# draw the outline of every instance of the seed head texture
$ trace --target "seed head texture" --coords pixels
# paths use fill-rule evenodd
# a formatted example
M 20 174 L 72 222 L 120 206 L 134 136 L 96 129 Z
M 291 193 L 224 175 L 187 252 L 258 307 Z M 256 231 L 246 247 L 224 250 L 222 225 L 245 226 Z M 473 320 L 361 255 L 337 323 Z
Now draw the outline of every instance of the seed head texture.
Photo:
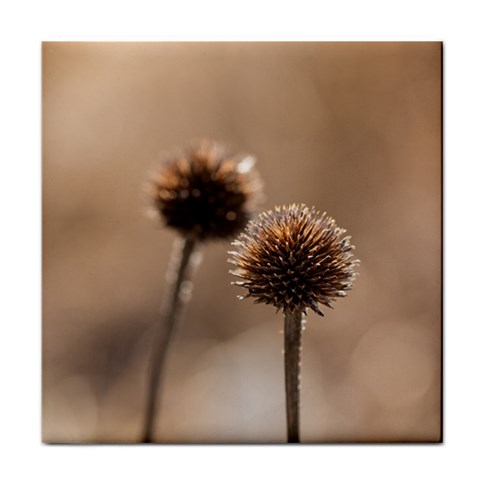
M 241 157 L 232 155 L 226 147 L 219 143 L 207 140 L 203 140 L 165 163 L 156 175 L 152 183 L 152 195 L 155 206 L 167 226 L 172 227 L 184 235 L 194 237 L 199 240 L 222 239 L 233 237 L 241 231 L 253 214 L 261 197 L 262 186 L 257 171 L 253 168 L 254 160 L 252 156 L 248 155 Z
M 304 313 L 307 307 L 323 316 L 318 304 L 331 307 L 336 298 L 346 296 L 346 291 L 351 290 L 356 273 L 355 269 L 359 261 L 353 259 L 352 251 L 355 247 L 350 242 L 350 237 L 344 235 L 346 230 L 338 227 L 334 219 L 302 204 L 294 204 L 289 206 L 282 206 L 260 214 L 257 219 L 249 222 L 245 230 L 232 244 L 238 249 L 230 253 L 231 257 L 229 261 L 237 268 L 230 272 L 240 279 L 233 284 L 246 288 L 247 294 L 243 297 L 253 297 L 256 302 L 270 304 L 283 311 L 299 309 Z

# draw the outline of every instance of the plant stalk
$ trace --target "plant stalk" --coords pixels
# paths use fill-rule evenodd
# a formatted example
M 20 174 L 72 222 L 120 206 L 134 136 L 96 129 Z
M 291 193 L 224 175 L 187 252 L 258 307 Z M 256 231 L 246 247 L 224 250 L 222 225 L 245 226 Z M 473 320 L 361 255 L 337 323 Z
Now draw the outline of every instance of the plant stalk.
M 181 290 L 190 279 L 193 268 L 192 258 L 196 248 L 196 240 L 191 237 L 185 237 L 181 242 L 179 252 L 173 251 L 167 277 L 167 288 L 166 301 L 162 309 L 161 320 L 156 329 L 151 358 L 148 384 L 147 403 L 142 436 L 143 443 L 152 443 L 155 423 L 158 415 L 158 405 L 160 398 L 160 389 L 166 355 L 173 334 L 177 319 L 187 299 L 186 292 Z
M 284 354 L 285 376 L 287 429 L 287 443 L 300 443 L 299 428 L 300 392 L 300 368 L 302 327 L 304 314 L 300 309 L 294 309 L 285 311 L 284 346 Z

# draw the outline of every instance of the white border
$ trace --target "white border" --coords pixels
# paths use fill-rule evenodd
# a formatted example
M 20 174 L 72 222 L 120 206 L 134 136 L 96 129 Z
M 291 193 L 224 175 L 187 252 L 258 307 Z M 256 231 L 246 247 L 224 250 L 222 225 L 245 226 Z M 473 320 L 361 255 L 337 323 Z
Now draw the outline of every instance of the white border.
M 0 106 L 1 122 L 1 216 L 2 234 L 1 265 L 2 317 L 0 438 L 1 448 L 0 475 L 4 478 L 92 479 L 101 478 L 135 479 L 148 477 L 183 478 L 297 478 L 301 477 L 390 479 L 475 478 L 480 471 L 477 461 L 480 434 L 478 371 L 479 320 L 475 302 L 478 264 L 476 245 L 478 230 L 478 137 L 479 117 L 478 18 L 472 2 L 411 1 L 282 1 L 142 1 L 85 1 L 2 2 L 0 20 L 2 25 Z M 40 444 L 40 241 L 40 42 L 44 40 L 186 40 L 331 40 L 445 40 L 445 94 L 446 254 L 445 272 L 446 302 L 446 414 L 445 445 L 437 446 L 213 447 L 53 447 Z

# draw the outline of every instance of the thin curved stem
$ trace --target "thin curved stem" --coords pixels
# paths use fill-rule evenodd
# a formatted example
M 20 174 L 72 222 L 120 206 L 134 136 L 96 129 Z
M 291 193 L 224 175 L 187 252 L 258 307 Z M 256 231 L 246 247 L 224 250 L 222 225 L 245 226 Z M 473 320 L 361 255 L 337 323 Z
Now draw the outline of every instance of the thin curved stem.
M 166 354 L 172 337 L 177 318 L 186 299 L 185 293 L 181 289 L 190 278 L 192 273 L 192 257 L 196 247 L 196 240 L 192 238 L 184 238 L 180 247 L 180 253 L 172 252 L 170 271 L 167 277 L 167 285 L 170 290 L 167 294 L 167 300 L 162 311 L 161 322 L 157 325 L 151 358 L 147 397 L 147 404 L 142 436 L 142 442 L 152 444 L 154 428 L 158 414 L 158 405 L 160 397 L 160 386 L 162 378 Z
M 303 312 L 298 309 L 285 311 L 284 346 L 285 377 L 286 399 L 287 429 L 287 439 L 288 443 L 300 443 L 299 427 L 300 393 L 300 367 L 301 345 L 301 339 L 303 319 Z

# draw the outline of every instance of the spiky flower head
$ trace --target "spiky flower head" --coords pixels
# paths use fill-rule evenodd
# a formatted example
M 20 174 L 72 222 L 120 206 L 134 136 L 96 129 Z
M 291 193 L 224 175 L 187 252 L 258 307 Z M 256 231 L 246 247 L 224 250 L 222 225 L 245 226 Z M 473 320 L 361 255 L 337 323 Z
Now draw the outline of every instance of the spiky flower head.
M 346 291 L 351 290 L 355 274 L 355 267 L 359 260 L 354 260 L 349 236 L 344 236 L 346 230 L 338 227 L 334 219 L 302 204 L 294 204 L 289 206 L 277 207 L 272 211 L 263 212 L 256 220 L 249 222 L 245 230 L 233 244 L 238 249 L 232 252 L 229 261 L 237 267 L 232 273 L 241 279 L 233 283 L 245 288 L 248 292 L 244 297 L 253 297 L 257 303 L 264 302 L 284 311 L 300 309 L 304 313 L 307 307 L 323 316 L 319 303 L 331 308 L 331 303 L 338 297 L 346 296 Z
M 155 177 L 152 183 L 152 195 L 156 209 L 161 215 L 166 225 L 175 229 L 184 235 L 194 237 L 199 240 L 220 239 L 232 237 L 244 227 L 254 212 L 261 197 L 261 184 L 258 174 L 254 168 L 255 159 L 250 155 L 234 155 L 222 144 L 213 141 L 203 140 L 188 148 L 164 164 Z

